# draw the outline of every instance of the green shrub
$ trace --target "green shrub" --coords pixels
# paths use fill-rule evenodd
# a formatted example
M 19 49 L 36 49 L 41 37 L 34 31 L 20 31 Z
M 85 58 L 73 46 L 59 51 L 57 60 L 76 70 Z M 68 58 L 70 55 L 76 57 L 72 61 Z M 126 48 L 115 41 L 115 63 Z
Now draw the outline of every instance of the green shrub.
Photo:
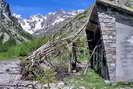
M 44 69 L 41 75 L 37 75 L 37 81 L 41 83 L 43 86 L 43 84 L 47 84 L 48 85 L 48 89 L 50 89 L 50 83 L 56 82 L 56 72 L 52 69 Z
M 7 48 L 5 50 L 3 49 L 5 51 L 1 52 L 0 53 L 0 59 L 6 59 L 14 57 L 25 56 L 29 55 L 30 53 L 38 48 L 42 45 L 46 43 L 48 40 L 50 36 L 45 36 L 43 37 L 37 38 L 33 40 L 25 42 L 24 42 L 21 44 L 19 44 L 15 46 L 13 46 L 9 48 L 9 46 L 7 43 Z
M 9 48 L 10 47 L 14 46 L 15 44 L 16 46 L 16 42 L 15 41 L 11 39 L 11 40 L 8 41 L 3 44 L 4 43 L 0 42 L 0 52 L 6 52 Z

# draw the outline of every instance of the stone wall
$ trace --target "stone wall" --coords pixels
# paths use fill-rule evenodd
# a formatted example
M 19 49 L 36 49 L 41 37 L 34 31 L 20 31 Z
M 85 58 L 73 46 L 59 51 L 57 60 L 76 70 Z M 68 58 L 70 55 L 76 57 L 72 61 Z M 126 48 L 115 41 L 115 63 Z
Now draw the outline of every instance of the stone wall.
M 116 60 L 117 58 L 116 65 L 117 63 L 116 68 L 116 80 L 127 81 L 133 81 L 133 67 L 132 69 L 133 65 L 133 17 L 132 17 L 125 15 L 120 15 L 120 14 L 115 18 L 117 18 L 116 22 L 117 38 L 117 48 L 116 50 L 117 52 L 117 56 Z
M 100 67 L 100 69 L 99 70 L 103 71 L 100 73 L 105 79 L 109 79 L 112 81 L 133 81 L 133 60 L 133 16 L 131 13 L 123 12 L 125 11 L 118 8 L 118 9 L 111 6 L 109 6 L 102 4 L 97 4 L 97 6 L 94 10 L 90 19 L 90 23 L 89 22 L 88 30 L 90 30 L 89 26 L 93 27 L 89 24 L 92 23 L 97 23 L 98 31 L 100 28 L 100 35 L 101 35 L 99 39 L 101 39 L 101 42 L 103 46 L 102 50 L 103 49 L 105 50 L 102 55 L 106 58 L 101 57 L 97 60 L 93 58 L 92 57 L 92 62 L 96 64 L 92 64 L 93 68 L 97 71 L 98 67 Z M 103 65 L 103 61 L 105 58 L 107 66 Z M 100 52 L 96 50 L 97 56 L 100 54 L 101 56 L 101 53 Z M 96 43 L 93 48 L 94 49 L 97 45 Z M 104 70 L 106 69 L 103 67 L 107 67 L 108 69 Z M 101 66 L 97 66 L 97 62 L 99 65 Z M 94 38 L 96 37 L 94 34 Z M 89 45 L 91 45 L 90 42 Z M 109 76 L 109 78 L 106 77 Z M 92 39 L 95 40 L 97 39 Z M 94 56 L 96 56 L 95 54 Z M 92 31 L 92 28 L 91 29 Z M 93 30 L 94 32 L 94 29 Z M 95 32 L 96 34 L 96 31 Z
M 109 71 L 110 80 L 115 81 L 132 81 L 133 79 L 133 67 L 132 69 L 133 61 L 133 55 L 132 53 L 133 43 L 131 43 L 133 40 L 131 40 L 133 35 L 133 16 L 132 18 L 131 14 L 125 13 L 121 11 L 116 11 L 118 10 L 111 7 L 106 7 L 106 10 L 105 8 L 102 4 L 102 6 L 98 5 L 98 10 L 97 8 L 99 20 L 101 28 L 102 36 L 106 53 L 106 57 Z M 127 75 L 129 76 L 126 76 Z
M 114 17 L 112 12 L 108 9 L 104 10 L 98 6 L 97 12 L 98 10 L 99 23 L 101 28 L 101 32 L 102 38 L 104 45 L 106 58 L 108 66 L 109 76 L 110 76 L 110 80 L 114 80 L 113 81 L 115 80 L 116 68 L 116 31 L 115 26 L 116 18 Z

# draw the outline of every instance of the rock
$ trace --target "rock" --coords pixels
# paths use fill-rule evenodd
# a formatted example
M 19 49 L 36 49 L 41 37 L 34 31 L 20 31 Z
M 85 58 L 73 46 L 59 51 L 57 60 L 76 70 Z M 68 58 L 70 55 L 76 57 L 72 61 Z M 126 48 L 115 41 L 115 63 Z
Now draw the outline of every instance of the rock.
M 73 74 L 74 73 L 78 72 L 76 70 L 72 70 Z
M 59 82 L 57 86 L 57 87 L 62 89 L 64 86 L 64 82 Z
M 20 74 L 20 66 L 18 65 L 20 62 L 18 59 L 17 61 L 15 60 L 11 61 L 0 61 L 0 85 L 3 84 L 1 85 L 13 83 L 16 81 L 20 80 L 21 75 Z
M 0 44 L 1 46 L 0 51 L 5 51 L 5 47 L 6 48 L 4 44 L 9 44 L 9 46 L 12 46 L 22 42 L 22 41 L 26 41 L 32 39 L 32 36 L 23 30 L 22 28 L 15 17 L 13 17 L 11 12 L 10 9 L 9 4 L 6 3 L 5 0 L 0 0 Z
M 112 82 L 108 80 L 103 81 L 108 85 L 111 85 Z

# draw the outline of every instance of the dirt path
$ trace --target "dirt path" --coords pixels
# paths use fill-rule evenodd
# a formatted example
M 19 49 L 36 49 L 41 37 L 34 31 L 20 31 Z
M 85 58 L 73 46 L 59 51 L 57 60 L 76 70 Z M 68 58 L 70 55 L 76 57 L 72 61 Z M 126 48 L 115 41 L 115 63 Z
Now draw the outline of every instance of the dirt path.
M 26 84 L 26 82 L 25 82 L 21 80 L 20 81 L 21 76 L 20 71 L 20 61 L 18 59 L 14 59 L 12 60 L 6 60 L 8 61 L 4 60 L 6 61 L 0 61 L 0 89 L 20 89 L 18 88 L 22 89 L 26 89 L 24 87 Z
M 18 81 L 20 78 L 21 77 L 20 72 L 20 66 L 19 65 L 20 61 L 16 59 L 16 60 L 2 61 L 0 61 L 0 85 L 5 84 L 10 84 L 15 82 L 13 81 Z

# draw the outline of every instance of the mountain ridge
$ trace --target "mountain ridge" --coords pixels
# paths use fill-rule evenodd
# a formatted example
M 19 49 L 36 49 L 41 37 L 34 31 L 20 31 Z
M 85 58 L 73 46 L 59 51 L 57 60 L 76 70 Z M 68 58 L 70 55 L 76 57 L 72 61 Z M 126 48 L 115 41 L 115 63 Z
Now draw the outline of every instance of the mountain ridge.
M 14 13 L 14 15 L 17 19 L 18 17 L 18 20 L 21 25 L 23 29 L 31 34 L 36 35 L 36 34 L 40 34 L 40 32 L 45 31 L 43 32 L 47 32 L 47 29 L 54 26 L 54 25 L 58 25 L 57 24 L 64 21 L 65 20 L 73 17 L 80 13 L 81 13 L 85 10 L 76 10 L 70 11 L 58 10 L 54 12 L 49 12 L 49 13 L 45 15 L 41 14 L 37 14 L 29 17 L 30 18 L 24 18 L 24 19 L 20 16 L 22 15 L 18 15 Z
M 0 47 L 1 45 L 0 51 L 5 51 L 7 48 L 12 46 L 23 42 L 24 41 L 26 41 L 32 39 L 32 36 L 28 33 L 24 31 L 18 22 L 18 21 L 13 15 L 12 17 L 12 13 L 11 13 L 9 4 L 4 1 L 5 0 L 0 0 Z

